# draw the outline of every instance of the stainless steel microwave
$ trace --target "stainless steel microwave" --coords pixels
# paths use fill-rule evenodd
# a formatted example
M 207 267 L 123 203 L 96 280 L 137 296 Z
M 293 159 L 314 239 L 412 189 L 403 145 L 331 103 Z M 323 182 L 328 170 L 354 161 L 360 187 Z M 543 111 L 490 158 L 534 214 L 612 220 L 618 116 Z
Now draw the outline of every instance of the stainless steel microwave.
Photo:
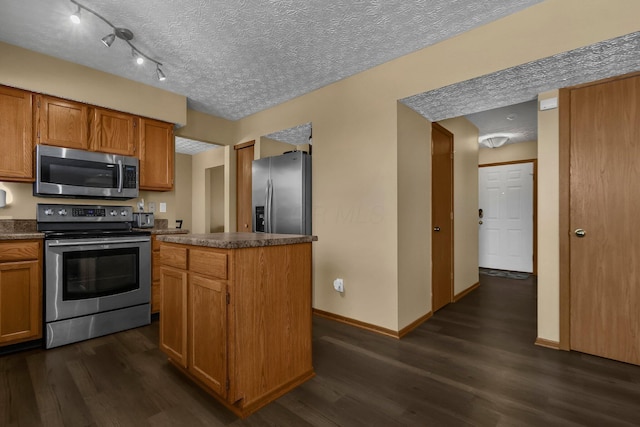
M 43 145 L 36 145 L 36 179 L 33 189 L 34 196 L 57 197 L 70 197 L 104 199 L 118 199 L 123 200 L 137 198 L 139 194 L 139 160 L 134 157 L 88 151 Z

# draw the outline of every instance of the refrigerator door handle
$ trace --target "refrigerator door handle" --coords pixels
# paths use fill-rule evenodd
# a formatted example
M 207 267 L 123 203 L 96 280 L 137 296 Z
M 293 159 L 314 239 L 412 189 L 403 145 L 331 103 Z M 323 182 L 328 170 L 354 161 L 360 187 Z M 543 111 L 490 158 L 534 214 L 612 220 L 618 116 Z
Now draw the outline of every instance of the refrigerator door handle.
M 268 178 L 267 183 L 266 208 L 266 225 L 265 229 L 267 233 L 272 233 L 272 195 L 273 189 L 272 184 L 272 180 Z

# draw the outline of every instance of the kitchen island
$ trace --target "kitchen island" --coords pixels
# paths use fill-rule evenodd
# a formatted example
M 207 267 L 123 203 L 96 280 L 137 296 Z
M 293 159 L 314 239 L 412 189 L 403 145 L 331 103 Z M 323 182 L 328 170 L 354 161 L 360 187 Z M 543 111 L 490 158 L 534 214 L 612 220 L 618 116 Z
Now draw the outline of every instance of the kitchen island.
M 160 246 L 160 280 L 161 298 L 160 321 L 160 349 L 168 355 L 170 362 L 238 416 L 245 417 L 314 376 L 312 361 L 311 291 L 312 271 L 312 241 L 318 240 L 313 236 L 251 233 L 213 233 L 209 234 L 167 235 L 156 236 Z

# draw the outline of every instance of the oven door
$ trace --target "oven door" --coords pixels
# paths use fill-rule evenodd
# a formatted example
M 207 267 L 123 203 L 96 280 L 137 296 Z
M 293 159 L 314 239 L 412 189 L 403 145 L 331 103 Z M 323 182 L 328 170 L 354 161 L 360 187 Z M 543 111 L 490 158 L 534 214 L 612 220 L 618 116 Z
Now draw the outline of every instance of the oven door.
M 50 322 L 150 303 L 151 274 L 150 265 L 151 249 L 149 236 L 67 239 L 64 238 L 45 240 L 45 321 Z

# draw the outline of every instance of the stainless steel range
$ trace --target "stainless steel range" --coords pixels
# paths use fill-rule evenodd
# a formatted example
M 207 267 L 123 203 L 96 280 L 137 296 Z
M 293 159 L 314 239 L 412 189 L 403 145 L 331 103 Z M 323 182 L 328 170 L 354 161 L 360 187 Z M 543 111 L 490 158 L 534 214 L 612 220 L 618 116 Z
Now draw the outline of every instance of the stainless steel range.
M 133 209 L 129 206 L 112 206 L 53 204 L 37 204 L 37 229 L 45 233 L 44 245 L 45 347 L 51 348 L 140 326 L 150 324 L 151 254 L 150 232 L 132 230 Z

